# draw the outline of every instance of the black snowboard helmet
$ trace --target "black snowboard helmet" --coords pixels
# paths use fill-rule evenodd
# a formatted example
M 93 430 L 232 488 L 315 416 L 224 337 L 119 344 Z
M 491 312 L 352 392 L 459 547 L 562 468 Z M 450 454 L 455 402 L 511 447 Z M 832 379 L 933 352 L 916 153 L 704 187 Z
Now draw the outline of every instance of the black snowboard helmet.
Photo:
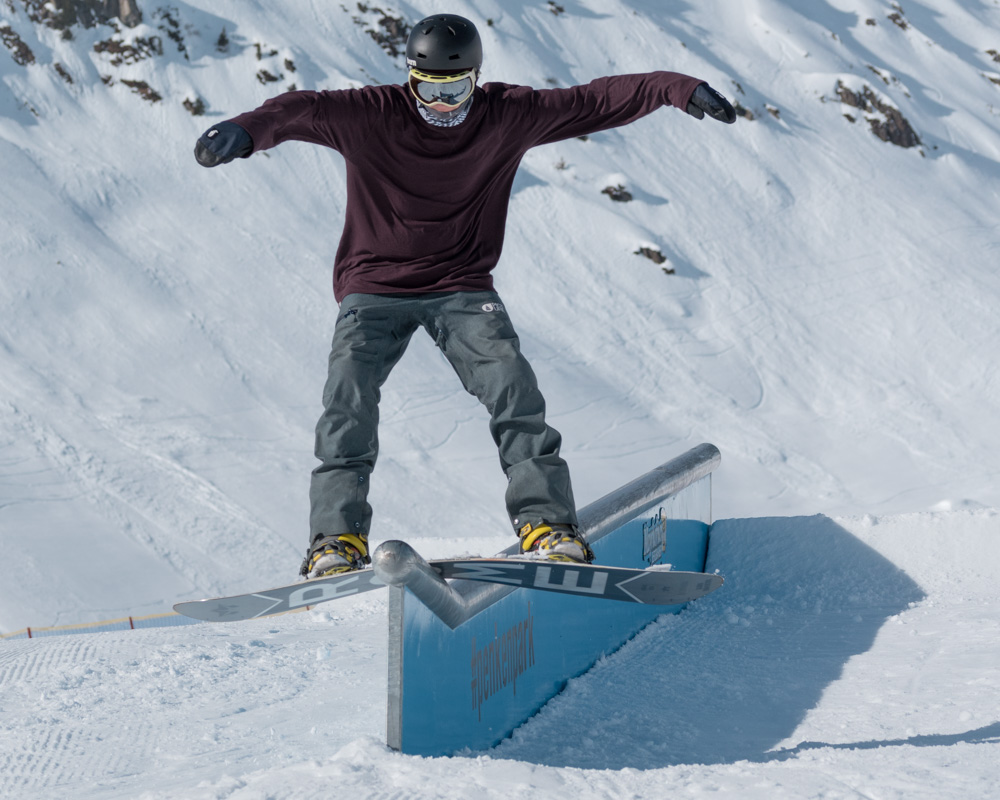
M 480 70 L 483 58 L 482 43 L 477 29 L 471 21 L 461 16 L 450 14 L 440 14 L 427 17 L 414 25 L 408 38 L 405 51 L 407 67 L 431 73 L 444 72 L 455 72 L 472 69 Z

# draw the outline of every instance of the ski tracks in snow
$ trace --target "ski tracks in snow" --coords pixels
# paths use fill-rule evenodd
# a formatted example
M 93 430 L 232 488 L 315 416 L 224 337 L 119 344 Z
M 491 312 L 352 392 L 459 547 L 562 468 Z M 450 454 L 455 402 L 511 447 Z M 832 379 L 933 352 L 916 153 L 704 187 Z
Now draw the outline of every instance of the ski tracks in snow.
M 332 753 L 359 735 L 384 737 L 385 598 L 347 598 L 330 611 L 288 615 L 280 619 L 225 625 L 87 634 L 5 642 L 0 651 L 0 797 L 28 800 L 57 797 L 133 797 L 153 787 L 175 787 L 178 796 L 190 797 L 197 782 L 299 763 L 311 749 L 320 754 Z
M 48 531 L 64 530 L 71 520 L 59 518 L 61 508 L 84 499 L 91 518 L 85 522 L 77 509 L 75 534 L 90 552 L 104 553 L 103 563 L 146 574 L 148 582 L 160 587 L 159 602 L 195 593 L 220 594 L 233 579 L 275 581 L 275 575 L 262 565 L 272 565 L 275 549 L 281 546 L 272 530 L 205 477 L 170 455 L 171 442 L 152 423 L 112 416 L 91 416 L 50 409 L 41 398 L 35 411 L 5 403 L 0 409 L 5 432 L 4 462 L 16 467 L 15 481 L 26 486 L 52 509 L 47 525 L 36 518 L 36 544 L 44 540 Z M 55 595 L 47 598 L 45 606 L 33 609 L 36 618 L 11 619 L 10 624 L 51 624 L 56 621 L 90 621 L 99 608 L 72 609 Z M 106 608 L 139 607 L 150 600 L 134 596 L 119 597 L 110 586 L 91 601 Z M 45 571 L 38 548 L 33 543 L 25 559 Z M 18 527 L 20 517 L 6 516 L 5 524 Z M 238 535 L 241 547 L 230 547 Z M 294 556 L 288 558 L 290 570 Z
M 6 721 L 0 732 L 0 792 L 5 798 L 52 797 L 53 787 L 99 783 L 102 777 L 135 770 L 132 761 L 155 748 L 156 731 L 150 727 L 127 732 L 128 726 L 94 727 L 88 714 L 80 714 L 85 702 L 77 694 L 87 681 L 93 683 L 109 676 L 100 667 L 98 642 L 88 636 L 12 642 L 0 651 L 0 708 Z M 117 746 L 107 747 L 108 739 L 117 740 Z

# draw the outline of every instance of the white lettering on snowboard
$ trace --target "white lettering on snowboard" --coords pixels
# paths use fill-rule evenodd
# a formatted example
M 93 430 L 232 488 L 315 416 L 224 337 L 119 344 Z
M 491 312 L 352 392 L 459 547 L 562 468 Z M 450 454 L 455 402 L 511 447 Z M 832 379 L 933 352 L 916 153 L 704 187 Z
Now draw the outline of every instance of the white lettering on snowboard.
M 563 574 L 563 579 L 561 583 L 552 583 L 552 567 L 539 566 L 536 572 L 533 586 L 540 589 L 548 587 L 550 588 L 599 595 L 604 594 L 608 577 L 607 573 L 595 571 L 591 573 L 592 579 L 590 587 L 579 586 L 579 578 L 582 572 L 575 570 L 566 570 Z
M 525 570 L 522 564 L 498 565 L 462 564 L 455 571 L 453 578 L 462 578 L 515 585 L 522 585 L 524 581 L 523 577 L 512 573 Z
M 362 577 L 370 578 L 370 583 L 381 583 L 373 576 L 360 574 L 348 577 L 333 583 L 321 583 L 314 585 L 306 584 L 290 593 L 287 602 L 289 609 L 318 603 L 358 593 L 362 588 L 358 584 Z

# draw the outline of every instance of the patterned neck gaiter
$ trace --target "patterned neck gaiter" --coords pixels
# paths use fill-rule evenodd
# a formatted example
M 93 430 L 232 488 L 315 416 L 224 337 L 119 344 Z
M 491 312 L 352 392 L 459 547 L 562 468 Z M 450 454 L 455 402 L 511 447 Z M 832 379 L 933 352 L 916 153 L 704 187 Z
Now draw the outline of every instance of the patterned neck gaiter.
M 418 111 L 424 120 L 437 127 L 454 127 L 465 121 L 471 107 L 473 98 L 471 96 L 467 102 L 457 109 L 444 115 L 432 112 L 428 109 L 418 102 L 417 107 Z

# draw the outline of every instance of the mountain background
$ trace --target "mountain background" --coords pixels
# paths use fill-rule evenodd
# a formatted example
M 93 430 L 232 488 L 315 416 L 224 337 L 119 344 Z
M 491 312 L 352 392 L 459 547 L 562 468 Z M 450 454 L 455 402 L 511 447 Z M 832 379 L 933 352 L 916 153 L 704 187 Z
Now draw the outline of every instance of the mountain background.
M 725 458 L 715 484 L 716 517 L 810 513 L 884 513 L 999 504 L 1000 394 L 995 343 L 999 341 L 1000 9 L 994 2 L 893 5 L 874 1 L 800 4 L 762 0 L 753 3 L 621 2 L 455 2 L 483 30 L 486 80 L 562 87 L 609 74 L 668 69 L 702 77 L 741 106 L 738 124 L 726 127 L 667 108 L 625 128 L 535 149 L 525 159 L 512 199 L 505 254 L 495 274 L 563 437 L 581 506 L 702 441 L 716 443 Z M 312 438 L 336 310 L 329 279 L 344 212 L 344 165 L 337 152 L 295 142 L 214 171 L 196 165 L 192 144 L 204 129 L 287 89 L 335 89 L 404 79 L 402 47 L 420 7 L 294 2 L 135 3 L 3 1 L 0 101 L 0 236 L 4 279 L 0 288 L 0 533 L 7 554 L 0 569 L 0 627 L 79 622 L 119 613 L 154 613 L 184 595 L 221 593 L 289 578 L 305 550 Z M 496 551 L 508 543 L 502 478 L 482 410 L 425 337 L 417 337 L 384 391 L 373 538 L 433 539 L 434 555 Z M 72 594 L 39 598 L 36 586 L 71 579 Z M 79 554 L 87 554 L 88 576 L 77 575 Z
M 719 0 L 454 0 L 445 8 L 396 3 L 236 0 L 0 0 L 0 631 L 164 612 L 176 601 L 286 582 L 294 577 L 306 543 L 312 441 L 336 310 L 329 283 L 345 205 L 343 159 L 333 151 L 295 142 L 212 171 L 195 164 L 193 142 L 207 128 L 288 89 L 341 89 L 404 80 L 402 49 L 410 24 L 441 10 L 471 17 L 485 39 L 484 81 L 563 87 L 611 74 L 667 69 L 701 77 L 736 103 L 741 117 L 729 127 L 666 108 L 627 127 L 536 149 L 525 157 L 511 201 L 505 253 L 494 275 L 563 437 L 580 506 L 706 440 L 724 454 L 714 479 L 717 561 L 731 594 L 705 603 L 695 623 L 669 622 L 580 682 L 551 729 L 531 723 L 500 756 L 515 759 L 509 794 L 608 796 L 709 793 L 712 784 L 749 796 L 921 796 L 988 796 L 995 787 L 997 593 L 1000 419 L 1000 5 L 997 1 Z M 314 785 L 378 786 L 373 796 L 462 796 L 462 788 L 503 785 L 503 771 L 480 759 L 446 766 L 397 758 L 380 751 L 384 600 L 290 620 L 282 632 L 243 627 L 140 632 L 0 645 L 8 786 L 15 796 L 45 796 L 86 776 L 93 797 L 160 791 L 178 797 L 207 796 L 308 796 Z M 403 537 L 428 557 L 497 552 L 512 541 L 502 503 L 504 482 L 481 409 L 426 337 L 417 336 L 384 390 L 373 543 Z M 698 663 L 729 690 L 710 696 L 696 686 L 671 701 L 679 714 L 711 700 L 735 728 L 730 745 L 649 742 L 633 757 L 595 732 L 619 711 L 597 704 L 585 753 L 604 765 L 594 774 L 543 734 L 572 727 L 610 680 L 645 675 L 644 658 L 683 658 L 746 627 L 723 673 Z M 847 597 L 871 598 L 886 626 L 863 662 L 838 660 L 769 732 L 755 740 L 754 671 L 775 651 L 797 663 L 792 640 L 828 653 L 826 635 L 803 618 L 802 596 L 773 588 L 781 565 L 816 577 L 827 611 Z M 907 572 L 921 587 L 888 600 L 871 584 L 825 582 L 828 571 L 856 575 L 856 556 L 829 543 L 830 519 Z M 329 681 L 335 726 L 306 700 L 315 671 Z M 786 611 L 784 637 L 752 639 L 753 624 L 771 607 Z M 201 705 L 213 722 L 166 715 L 168 690 Z M 133 709 L 122 721 L 117 680 L 131 684 Z M 69 717 L 83 719 L 75 741 L 60 726 Z M 375 674 L 362 703 L 349 688 Z

